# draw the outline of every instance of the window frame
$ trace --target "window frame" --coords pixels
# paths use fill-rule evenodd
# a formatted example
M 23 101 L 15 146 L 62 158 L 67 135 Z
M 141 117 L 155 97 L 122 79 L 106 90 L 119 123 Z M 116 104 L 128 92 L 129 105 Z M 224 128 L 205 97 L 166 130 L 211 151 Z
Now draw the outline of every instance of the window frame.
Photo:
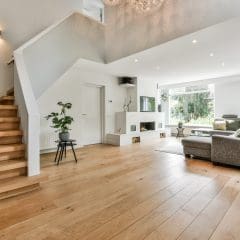
M 199 85 L 189 86 L 179 87 L 169 88 L 168 91 L 168 126 L 177 126 L 177 124 L 175 124 L 171 123 L 171 99 L 169 99 L 173 96 L 186 95 L 198 93 L 204 93 L 211 92 L 209 93 L 213 94 L 213 118 L 215 118 L 215 85 L 213 84 L 209 84 L 205 85 Z M 205 86 L 209 89 L 203 90 L 199 90 L 186 92 L 180 93 L 174 93 L 172 94 L 169 92 L 173 89 L 177 89 L 191 87 L 202 87 Z M 208 128 L 212 126 L 211 124 L 192 124 L 182 123 L 186 126 L 184 127 L 204 127 Z

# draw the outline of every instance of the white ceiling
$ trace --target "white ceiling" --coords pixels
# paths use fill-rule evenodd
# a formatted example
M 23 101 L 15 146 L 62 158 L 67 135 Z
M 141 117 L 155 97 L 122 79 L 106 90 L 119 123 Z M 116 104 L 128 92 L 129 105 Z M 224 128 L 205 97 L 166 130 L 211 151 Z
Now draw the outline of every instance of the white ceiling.
M 169 84 L 194 81 L 215 78 L 240 74 L 240 18 L 236 18 L 189 35 L 174 40 L 161 45 L 119 60 L 109 64 L 103 64 L 95 63 L 83 60 L 79 60 L 76 66 L 92 71 L 98 71 L 102 73 L 109 73 L 116 76 L 135 76 L 149 80 L 156 80 L 162 84 Z M 193 44 L 192 40 L 197 40 L 197 43 Z M 136 58 L 139 62 L 134 62 Z

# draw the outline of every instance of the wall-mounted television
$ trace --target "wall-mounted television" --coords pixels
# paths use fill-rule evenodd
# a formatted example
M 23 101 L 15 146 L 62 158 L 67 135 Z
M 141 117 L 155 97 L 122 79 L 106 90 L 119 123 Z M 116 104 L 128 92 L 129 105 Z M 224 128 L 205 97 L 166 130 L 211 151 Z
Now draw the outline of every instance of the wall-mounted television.
M 140 112 L 155 112 L 155 98 L 153 97 L 141 96 L 140 99 Z

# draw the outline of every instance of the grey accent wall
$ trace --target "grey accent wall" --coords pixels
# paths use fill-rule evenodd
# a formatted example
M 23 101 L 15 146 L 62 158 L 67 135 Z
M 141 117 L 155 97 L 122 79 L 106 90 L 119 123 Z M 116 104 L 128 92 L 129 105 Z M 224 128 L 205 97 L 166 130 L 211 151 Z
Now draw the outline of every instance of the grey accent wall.
M 130 7 L 128 3 L 124 3 L 115 8 L 109 7 L 105 8 L 105 21 L 108 25 L 106 32 L 106 35 L 108 51 L 107 61 L 113 61 L 118 59 L 163 43 L 210 26 L 224 21 L 230 18 L 240 15 L 240 1 L 236 0 L 203 0 L 199 1 L 195 0 L 165 0 L 165 1 L 160 9 L 147 15 L 142 14 L 138 14 Z

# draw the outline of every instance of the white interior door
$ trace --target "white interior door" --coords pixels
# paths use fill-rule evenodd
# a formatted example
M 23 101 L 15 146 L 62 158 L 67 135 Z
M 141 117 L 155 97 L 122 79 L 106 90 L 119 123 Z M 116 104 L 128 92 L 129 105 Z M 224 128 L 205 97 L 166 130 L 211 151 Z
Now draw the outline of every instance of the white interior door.
M 101 111 L 101 88 L 100 88 L 96 86 L 83 86 L 81 93 L 81 114 L 82 130 L 81 132 L 82 136 L 82 140 L 84 145 L 97 144 L 102 142 Z

